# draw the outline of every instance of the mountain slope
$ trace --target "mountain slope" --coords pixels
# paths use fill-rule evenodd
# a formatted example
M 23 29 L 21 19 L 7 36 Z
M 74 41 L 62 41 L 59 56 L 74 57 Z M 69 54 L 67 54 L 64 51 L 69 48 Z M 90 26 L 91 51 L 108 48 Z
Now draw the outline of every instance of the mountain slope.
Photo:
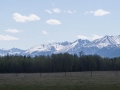
M 37 55 L 50 55 L 55 52 L 62 49 L 64 47 L 72 43 L 67 42 L 63 42 L 61 43 L 55 43 L 49 44 L 43 45 L 45 44 L 35 46 L 29 49 L 24 52 L 24 55 L 36 56 Z
M 20 55 L 26 50 L 22 50 L 17 48 L 13 48 L 9 50 L 4 49 L 0 49 L 0 56 L 13 55 Z
M 120 36 L 105 36 L 105 37 L 95 40 L 88 44 L 87 47 L 98 47 L 99 49 L 105 47 L 110 46 L 119 45 L 120 43 Z
M 91 42 L 88 40 L 83 40 L 79 39 L 70 44 L 64 47 L 60 50 L 59 50 L 54 53 L 63 53 L 67 52 L 71 54 L 78 53 L 81 51 L 83 51 L 82 48 L 83 47 L 87 44 Z

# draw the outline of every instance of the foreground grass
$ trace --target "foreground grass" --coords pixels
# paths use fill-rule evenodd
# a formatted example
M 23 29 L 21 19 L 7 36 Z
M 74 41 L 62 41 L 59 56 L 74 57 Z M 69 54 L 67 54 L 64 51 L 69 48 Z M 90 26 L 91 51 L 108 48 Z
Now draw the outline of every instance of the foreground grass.
M 119 75 L 120 71 L 116 76 L 116 72 L 110 71 L 101 72 L 95 71 L 91 78 L 91 73 L 89 72 L 68 72 L 65 77 L 65 73 L 43 73 L 42 72 L 41 77 L 39 73 L 25 74 L 18 74 L 16 77 L 16 74 L 0 74 L 0 90 L 120 90 L 120 77 Z

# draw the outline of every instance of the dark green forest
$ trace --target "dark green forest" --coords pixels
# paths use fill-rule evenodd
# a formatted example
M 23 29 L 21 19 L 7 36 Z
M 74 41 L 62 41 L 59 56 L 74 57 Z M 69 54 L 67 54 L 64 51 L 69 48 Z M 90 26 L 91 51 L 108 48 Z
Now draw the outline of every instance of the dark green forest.
M 83 55 L 81 52 L 79 56 L 78 56 L 75 54 L 73 55 L 66 53 L 62 54 L 53 54 L 50 56 L 37 56 L 33 57 L 27 56 L 16 56 L 18 55 L 12 56 L 8 55 L 3 57 L 0 57 L 0 73 L 35 73 L 52 72 L 72 72 L 89 71 L 109 71 L 120 70 L 120 57 L 113 58 L 109 58 L 105 57 L 104 58 L 98 55 Z

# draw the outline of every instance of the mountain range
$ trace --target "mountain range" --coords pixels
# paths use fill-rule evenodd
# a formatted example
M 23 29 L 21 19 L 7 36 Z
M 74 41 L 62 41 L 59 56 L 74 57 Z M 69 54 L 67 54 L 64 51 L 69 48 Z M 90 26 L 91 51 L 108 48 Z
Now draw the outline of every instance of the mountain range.
M 79 52 L 83 51 L 84 53 L 84 54 L 88 55 L 90 54 L 92 55 L 97 54 L 103 57 L 119 57 L 120 55 L 120 35 L 116 36 L 109 36 L 107 35 L 103 37 L 92 41 L 79 39 L 73 42 L 66 42 L 68 41 L 62 42 L 58 42 L 60 43 L 55 42 L 50 44 L 43 44 L 34 46 L 27 50 L 22 50 L 17 48 L 13 48 L 9 50 L 4 49 L 0 49 L 0 56 L 11 55 L 24 55 L 29 56 L 27 55 L 34 57 L 34 56 L 45 55 L 50 55 L 54 53 L 54 54 L 63 53 L 75 54 L 79 55 Z

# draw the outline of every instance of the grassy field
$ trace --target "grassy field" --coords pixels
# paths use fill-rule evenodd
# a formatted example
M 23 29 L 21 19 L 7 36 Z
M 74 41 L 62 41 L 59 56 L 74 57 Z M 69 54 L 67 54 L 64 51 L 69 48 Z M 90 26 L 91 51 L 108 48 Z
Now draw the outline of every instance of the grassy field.
M 0 90 L 120 90 L 120 72 L 117 73 L 112 71 L 106 71 L 102 72 L 94 71 L 92 74 L 92 78 L 91 76 L 91 72 L 72 72 L 66 73 L 66 77 L 64 72 L 62 73 L 43 73 L 42 72 L 41 77 L 39 73 L 22 74 L 18 74 L 16 77 L 16 74 L 0 74 Z

